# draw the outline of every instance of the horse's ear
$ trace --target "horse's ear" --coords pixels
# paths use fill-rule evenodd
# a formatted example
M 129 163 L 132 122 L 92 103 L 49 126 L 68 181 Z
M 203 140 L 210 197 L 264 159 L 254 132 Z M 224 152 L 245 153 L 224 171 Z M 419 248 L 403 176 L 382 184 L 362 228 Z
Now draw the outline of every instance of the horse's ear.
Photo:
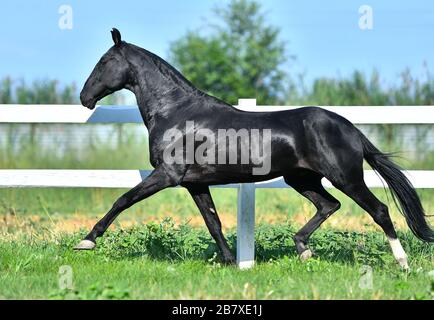
M 115 45 L 119 45 L 121 42 L 121 35 L 118 29 L 114 28 L 111 30 L 112 38 L 113 40 Z

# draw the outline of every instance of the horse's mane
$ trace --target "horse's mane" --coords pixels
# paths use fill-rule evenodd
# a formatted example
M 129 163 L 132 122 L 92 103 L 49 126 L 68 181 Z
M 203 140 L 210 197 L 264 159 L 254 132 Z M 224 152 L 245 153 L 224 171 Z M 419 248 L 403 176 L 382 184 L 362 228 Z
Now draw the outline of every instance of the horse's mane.
M 128 43 L 128 46 L 134 50 L 134 51 L 144 55 L 150 61 L 156 66 L 157 70 L 167 78 L 171 80 L 188 92 L 193 92 L 197 94 L 204 95 L 205 93 L 200 90 L 196 87 L 176 69 L 163 59 L 157 55 L 145 49 L 132 44 Z
M 128 47 L 133 50 L 137 53 L 141 55 L 153 64 L 156 68 L 165 78 L 170 80 L 173 82 L 186 92 L 192 94 L 203 97 L 208 100 L 218 104 L 227 106 L 231 107 L 233 106 L 224 101 L 214 96 L 208 94 L 201 90 L 196 87 L 176 69 L 166 61 L 157 55 L 145 49 L 130 43 L 126 43 Z

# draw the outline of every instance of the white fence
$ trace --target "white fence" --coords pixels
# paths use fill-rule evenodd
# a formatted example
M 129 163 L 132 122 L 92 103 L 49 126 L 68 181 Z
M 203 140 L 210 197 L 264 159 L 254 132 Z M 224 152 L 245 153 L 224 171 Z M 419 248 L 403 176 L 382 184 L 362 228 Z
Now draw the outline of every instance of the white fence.
M 150 171 L 146 170 L 27 170 L 16 169 L 12 170 L 0 170 L 0 188 L 23 187 L 89 187 L 112 188 L 130 188 L 136 185 L 148 175 Z M 0 123 L 143 123 L 137 107 L 100 106 L 93 110 L 89 110 L 81 106 L 61 105 L 0 105 Z M 254 231 L 255 209 L 255 188 L 284 188 L 288 187 L 281 178 L 268 181 L 249 184 L 234 184 L 218 186 L 213 186 L 219 188 L 238 188 L 237 229 L 237 262 L 240 268 L 247 268 L 252 266 L 254 262 Z M 434 106 L 377 106 L 373 107 L 361 106 L 346 106 L 344 107 L 322 107 L 340 114 L 355 124 L 434 124 Z M 414 170 L 405 172 L 416 188 L 434 188 L 434 171 Z M 256 106 L 256 99 L 240 99 L 237 108 L 247 111 L 272 111 L 293 109 L 298 107 L 278 106 Z M 369 187 L 383 187 L 383 182 L 372 170 L 365 170 L 365 181 Z M 333 187 L 326 179 L 323 184 L 327 187 Z

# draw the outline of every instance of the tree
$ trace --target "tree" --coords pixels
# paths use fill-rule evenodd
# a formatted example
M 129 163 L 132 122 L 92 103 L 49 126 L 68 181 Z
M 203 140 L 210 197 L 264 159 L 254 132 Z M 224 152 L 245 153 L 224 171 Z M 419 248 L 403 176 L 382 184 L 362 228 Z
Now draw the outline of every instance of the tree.
M 265 16 L 258 2 L 247 0 L 232 0 L 227 7 L 215 8 L 214 13 L 218 21 L 216 25 L 208 24 L 212 32 L 206 36 L 199 31 L 191 31 L 181 38 L 171 44 L 169 59 L 197 87 L 226 101 L 233 104 L 237 103 L 238 98 L 257 98 L 259 104 L 275 104 L 283 101 L 285 92 L 284 81 L 287 74 L 282 70 L 287 58 L 285 43 L 279 40 L 279 29 L 265 23 Z
M 12 87 L 12 81 L 10 77 L 4 77 L 6 78 L 2 79 L 0 86 L 0 103 L 2 103 L 7 104 L 12 103 L 12 90 L 11 85 Z
M 58 80 L 51 79 L 35 80 L 29 85 L 22 79 L 16 79 L 14 80 L 10 77 L 5 77 L 0 80 L 0 104 L 79 104 L 79 95 L 75 83 L 63 85 L 60 85 Z M 122 92 L 117 92 L 99 101 L 99 104 L 111 104 L 116 105 L 123 104 L 125 99 Z
M 0 104 L 15 104 L 13 103 L 22 104 L 73 104 L 78 103 L 78 97 L 75 84 L 67 85 L 60 87 L 58 80 L 35 80 L 31 85 L 27 85 L 25 81 L 21 79 L 19 80 L 13 80 L 9 77 L 5 77 L 0 82 Z

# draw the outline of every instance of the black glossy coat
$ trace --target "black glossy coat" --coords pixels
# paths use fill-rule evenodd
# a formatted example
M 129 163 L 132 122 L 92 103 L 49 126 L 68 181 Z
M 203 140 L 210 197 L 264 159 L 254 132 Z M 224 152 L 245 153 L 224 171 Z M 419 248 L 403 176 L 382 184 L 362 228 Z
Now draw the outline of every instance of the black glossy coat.
M 104 218 L 97 223 L 86 239 L 95 242 L 96 238 L 102 235 L 118 214 L 135 203 L 165 188 L 180 185 L 188 189 L 202 214 L 211 234 L 216 241 L 226 262 L 233 262 L 234 258 L 222 233 L 219 219 L 209 192 L 208 185 L 258 181 L 283 176 L 286 182 L 312 202 L 318 210 L 314 216 L 294 237 L 297 249 L 300 254 L 305 251 L 309 236 L 334 212 L 339 208 L 340 203 L 321 186 L 321 178 L 326 177 L 336 187 L 353 199 L 372 216 L 391 239 L 397 237 L 386 207 L 369 190 L 363 181 L 363 158 L 383 176 L 401 205 L 409 226 L 418 237 L 427 241 L 434 241 L 433 232 L 425 221 L 422 207 L 416 193 L 409 182 L 396 166 L 370 143 L 355 126 L 341 116 L 317 107 L 307 107 L 289 111 L 252 113 L 238 110 L 228 104 L 197 89 L 176 70 L 161 58 L 137 46 L 122 41 L 118 30 L 113 29 L 112 36 L 115 44 L 101 59 L 86 82 L 80 96 L 83 105 L 91 109 L 95 107 L 96 102 L 109 94 L 124 88 L 131 90 L 135 94 L 140 111 L 149 133 L 150 159 L 155 169 L 147 179 L 119 198 Z M 223 128 L 232 128 L 237 130 L 243 128 L 272 129 L 270 173 L 264 175 L 252 175 L 252 165 L 206 164 L 187 164 L 169 165 L 163 161 L 163 152 L 168 144 L 162 138 L 167 129 L 184 126 L 186 121 L 194 121 L 195 129 L 206 128 L 216 131 Z

